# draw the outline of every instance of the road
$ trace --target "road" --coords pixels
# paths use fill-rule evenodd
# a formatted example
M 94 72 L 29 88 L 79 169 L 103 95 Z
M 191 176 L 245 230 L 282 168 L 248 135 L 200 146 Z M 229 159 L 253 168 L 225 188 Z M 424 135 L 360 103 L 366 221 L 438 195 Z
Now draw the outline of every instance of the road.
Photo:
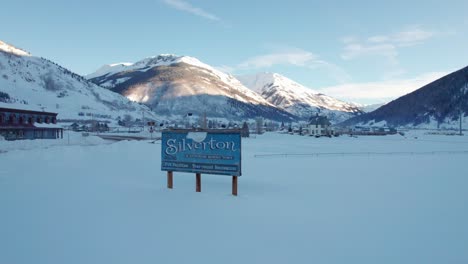
M 103 134 L 99 134 L 95 136 L 97 136 L 103 139 L 108 140 L 118 141 L 127 140 L 134 140 L 138 141 L 143 140 L 159 140 L 162 138 L 158 137 L 149 138 L 151 137 L 134 136 L 114 135 Z

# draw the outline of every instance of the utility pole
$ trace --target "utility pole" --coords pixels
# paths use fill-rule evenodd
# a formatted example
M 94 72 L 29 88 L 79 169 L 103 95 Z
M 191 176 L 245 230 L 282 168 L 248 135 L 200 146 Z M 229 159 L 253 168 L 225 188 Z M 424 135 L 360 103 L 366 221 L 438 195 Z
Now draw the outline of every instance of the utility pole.
M 191 123 L 191 116 L 194 114 L 190 112 L 185 115 L 186 119 L 186 123 L 187 121 L 188 122 L 188 126 L 187 123 L 185 125 L 186 128 L 190 129 L 192 128 L 191 125 L 192 121 Z
M 465 96 L 468 90 L 468 83 L 462 87 L 460 91 L 459 106 L 459 135 L 462 136 L 462 124 L 463 112 L 462 105 L 464 94 Z
M 144 130 L 145 124 L 144 109 L 142 112 L 142 130 L 144 133 L 145 128 Z
M 459 113 L 460 111 L 459 116 L 460 114 L 459 119 L 459 135 L 462 136 L 462 118 L 463 114 L 462 116 L 461 100 L 460 99 L 460 104 Z
M 206 111 L 205 111 L 203 116 L 202 127 L 203 129 L 207 129 L 207 120 Z

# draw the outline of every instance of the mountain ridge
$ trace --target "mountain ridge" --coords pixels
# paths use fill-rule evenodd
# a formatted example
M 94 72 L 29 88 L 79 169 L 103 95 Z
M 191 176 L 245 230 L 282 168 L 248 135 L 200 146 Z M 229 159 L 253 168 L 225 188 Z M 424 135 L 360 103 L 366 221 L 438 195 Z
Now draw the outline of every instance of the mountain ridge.
M 239 119 L 261 117 L 285 121 L 294 120 L 294 116 L 274 106 L 259 95 L 246 87 L 232 75 L 224 73 L 192 57 L 171 55 L 159 55 L 143 59 L 137 62 L 126 65 L 118 64 L 116 70 L 112 69 L 107 72 L 102 71 L 88 75 L 90 81 L 119 93 L 134 101 L 144 103 L 151 107 L 157 112 L 164 115 L 176 114 L 181 115 L 188 112 L 195 112 L 200 113 L 207 112 L 214 117 L 226 117 Z
M 340 125 L 346 126 L 372 124 L 377 123 L 395 127 L 402 126 L 437 128 L 442 125 L 448 127 L 457 127 L 460 114 L 460 110 L 466 114 L 468 111 L 468 66 L 451 73 L 410 93 L 400 97 L 377 109 L 369 113 L 347 120 Z
M 82 120 L 91 118 L 103 119 L 113 122 L 128 115 L 134 119 L 140 117 L 143 111 L 148 118 L 157 118 L 147 107 L 131 102 L 127 99 L 106 89 L 91 83 L 81 76 L 47 59 L 34 56 L 27 52 L 4 42 L 0 42 L 0 90 L 1 94 L 0 103 L 1 107 L 48 111 L 59 113 L 58 119 Z
M 345 102 L 323 94 L 319 92 L 306 87 L 278 73 L 260 73 L 252 75 L 237 76 L 240 81 L 246 86 L 258 93 L 269 102 L 278 107 L 286 111 L 303 119 L 307 119 L 317 113 L 327 114 L 333 122 L 340 122 L 355 115 L 361 114 L 362 110 L 355 104 Z

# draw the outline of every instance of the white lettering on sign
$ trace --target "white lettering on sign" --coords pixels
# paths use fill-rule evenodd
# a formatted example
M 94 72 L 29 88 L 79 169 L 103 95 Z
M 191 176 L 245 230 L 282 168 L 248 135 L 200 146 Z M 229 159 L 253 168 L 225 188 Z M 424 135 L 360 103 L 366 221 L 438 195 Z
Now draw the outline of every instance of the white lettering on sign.
M 201 149 L 204 150 L 228 150 L 233 152 L 238 150 L 234 141 L 226 142 L 221 141 L 217 141 L 212 138 L 208 141 L 204 142 L 194 142 L 188 143 L 184 138 L 179 142 L 175 139 L 168 139 L 166 143 L 167 149 L 166 147 L 165 153 L 169 155 L 174 155 L 180 152 L 183 152 L 187 150 Z

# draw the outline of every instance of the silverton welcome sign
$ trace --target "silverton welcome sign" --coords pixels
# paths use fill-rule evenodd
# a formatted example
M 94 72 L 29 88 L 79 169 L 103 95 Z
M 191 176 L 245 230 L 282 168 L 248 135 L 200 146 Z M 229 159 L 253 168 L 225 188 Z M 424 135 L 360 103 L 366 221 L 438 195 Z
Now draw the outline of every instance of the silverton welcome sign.
M 237 176 L 241 176 L 241 135 L 239 130 L 201 130 L 197 131 L 191 130 L 164 130 L 162 133 L 162 149 L 161 157 L 162 163 L 160 168 L 164 171 L 174 171 Z

